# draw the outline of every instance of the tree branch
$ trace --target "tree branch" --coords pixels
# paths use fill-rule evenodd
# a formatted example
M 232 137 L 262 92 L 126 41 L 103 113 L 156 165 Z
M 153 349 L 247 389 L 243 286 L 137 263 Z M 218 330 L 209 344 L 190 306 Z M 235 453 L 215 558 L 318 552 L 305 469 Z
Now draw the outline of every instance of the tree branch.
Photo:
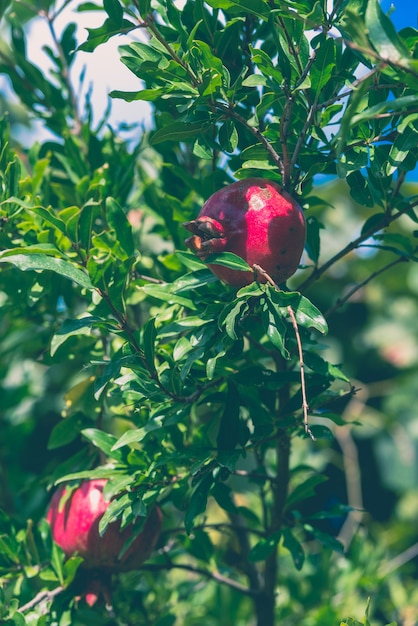
M 388 212 L 384 213 L 381 220 L 348 244 L 321 266 L 314 269 L 309 277 L 298 286 L 297 290 L 302 292 L 308 288 L 311 284 L 317 280 L 333 265 L 359 246 L 363 242 L 381 230 L 385 228 L 402 216 L 406 214 L 408 210 L 418 205 L 418 199 L 414 202 L 409 204 L 395 214 L 393 215 Z
M 264 136 L 259 129 L 249 125 L 248 121 L 235 110 L 231 105 L 220 102 L 214 102 L 214 106 L 230 117 L 235 119 L 241 124 L 261 143 L 268 153 L 277 167 L 279 168 L 283 181 L 284 179 L 284 167 L 283 160 L 270 143 Z
M 368 276 L 368 277 L 348 291 L 343 297 L 337 299 L 335 303 L 324 315 L 326 318 L 333 314 L 337 310 L 347 301 L 359 290 L 367 284 L 376 277 L 396 265 L 403 262 L 407 262 L 410 260 L 406 257 L 399 257 L 373 273 Z
M 170 569 L 181 569 L 199 575 L 204 576 L 209 579 L 218 582 L 234 589 L 247 596 L 253 597 L 259 595 L 259 592 L 240 583 L 224 575 L 217 571 L 211 571 L 191 565 L 180 563 L 175 563 L 169 560 L 165 563 L 157 564 L 144 563 L 141 567 L 142 570 L 151 571 L 158 571 Z
M 24 612 L 29 610 L 33 608 L 37 605 L 44 601 L 52 601 L 54 597 L 58 595 L 63 591 L 64 591 L 64 587 L 60 586 L 50 591 L 48 590 L 40 591 L 34 598 L 25 604 L 18 608 L 19 612 Z

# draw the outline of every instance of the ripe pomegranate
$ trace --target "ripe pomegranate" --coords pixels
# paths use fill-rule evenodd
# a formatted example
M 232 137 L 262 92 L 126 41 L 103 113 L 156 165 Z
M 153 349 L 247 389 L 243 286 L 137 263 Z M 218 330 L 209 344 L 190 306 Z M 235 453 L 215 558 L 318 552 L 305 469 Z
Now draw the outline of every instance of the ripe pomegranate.
M 255 263 L 263 268 L 277 284 L 282 283 L 294 273 L 298 267 L 305 243 L 306 227 L 303 211 L 296 201 L 275 182 L 259 178 L 249 178 L 229 185 L 214 193 L 206 202 L 195 220 L 183 224 L 193 234 L 184 243 L 204 261 L 212 254 L 222 252 L 231 252 L 243 258 L 251 268 Z M 243 272 L 218 265 L 209 264 L 209 268 L 223 281 L 239 288 L 254 281 L 253 272 Z M 265 278 L 258 276 L 259 281 L 264 282 Z
M 101 518 L 109 505 L 103 494 L 103 489 L 107 481 L 106 479 L 85 480 L 69 495 L 68 499 L 61 499 L 67 494 L 67 486 L 63 485 L 57 489 L 51 500 L 46 517 L 50 524 L 53 538 L 69 557 L 76 553 L 84 558 L 83 568 L 98 568 L 110 571 L 125 571 L 139 568 L 142 563 L 149 557 L 159 537 L 162 524 L 162 514 L 158 506 L 154 508 L 146 520 L 142 530 L 122 557 L 118 557 L 126 542 L 135 530 L 135 525 L 130 525 L 120 531 L 120 522 L 110 523 L 102 537 L 99 534 L 98 527 Z

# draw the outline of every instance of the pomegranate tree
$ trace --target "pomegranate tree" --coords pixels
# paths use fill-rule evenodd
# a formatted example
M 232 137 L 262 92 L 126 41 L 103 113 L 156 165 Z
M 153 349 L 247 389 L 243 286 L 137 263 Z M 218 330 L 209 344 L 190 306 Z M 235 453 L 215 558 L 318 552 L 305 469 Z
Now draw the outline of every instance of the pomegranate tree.
M 120 555 L 126 543 L 132 536 L 136 529 L 134 523 L 121 530 L 119 521 L 109 524 L 102 537 L 99 533 L 99 523 L 109 504 L 103 492 L 107 479 L 94 479 L 84 481 L 72 492 L 68 494 L 66 485 L 60 486 L 53 496 L 47 512 L 47 519 L 50 524 L 53 538 L 68 556 L 75 554 L 82 556 L 84 560 L 83 567 L 105 569 L 111 571 L 123 571 L 137 569 L 150 555 L 159 537 L 162 523 L 162 514 L 159 508 L 155 507 L 147 518 L 141 531 L 126 551 Z
M 258 265 L 270 275 L 277 284 L 282 283 L 292 275 L 298 267 L 305 243 L 306 227 L 303 211 L 297 202 L 276 183 L 260 178 L 249 178 L 229 185 L 216 192 L 207 200 L 196 219 L 183 225 L 193 234 L 184 243 L 204 261 L 213 254 L 223 252 L 231 252 L 245 260 L 250 267 Z M 252 271 L 244 272 L 209 263 L 209 267 L 220 279 L 233 286 L 240 287 L 250 283 L 255 279 Z M 263 275 L 257 278 L 263 282 Z

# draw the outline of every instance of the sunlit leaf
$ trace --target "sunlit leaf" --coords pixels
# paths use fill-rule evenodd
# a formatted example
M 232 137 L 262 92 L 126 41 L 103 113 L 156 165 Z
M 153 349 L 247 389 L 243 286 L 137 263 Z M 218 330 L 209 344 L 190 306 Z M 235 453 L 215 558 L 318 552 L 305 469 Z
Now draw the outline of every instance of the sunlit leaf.
M 90 290 L 94 288 L 87 274 L 70 263 L 70 262 L 43 254 L 30 254 L 20 253 L 14 250 L 0 253 L 0 263 L 8 262 L 14 265 L 21 271 L 52 271 Z

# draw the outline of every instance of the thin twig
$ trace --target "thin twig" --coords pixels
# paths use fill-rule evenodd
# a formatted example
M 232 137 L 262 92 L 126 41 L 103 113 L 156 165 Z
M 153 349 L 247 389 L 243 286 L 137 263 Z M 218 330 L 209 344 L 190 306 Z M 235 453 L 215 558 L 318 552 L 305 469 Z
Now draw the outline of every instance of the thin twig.
M 418 542 L 417 542 L 395 557 L 386 563 L 382 564 L 378 571 L 378 576 L 384 577 L 401 567 L 413 559 L 418 556 Z
M 328 309 L 324 315 L 325 318 L 329 317 L 332 314 L 342 306 L 347 301 L 358 291 L 376 277 L 396 265 L 403 262 L 407 262 L 410 260 L 406 257 L 398 257 L 398 258 L 376 271 L 371 274 L 365 279 L 361 282 L 356 285 L 351 289 L 342 297 L 337 299 L 334 305 Z
M 241 123 L 263 146 L 269 154 L 275 164 L 279 168 L 283 181 L 285 177 L 285 171 L 282 157 L 277 152 L 259 129 L 250 125 L 246 119 L 242 116 L 230 105 L 220 102 L 215 102 L 214 105 L 217 109 L 222 110 L 225 114 Z
M 245 595 L 253 597 L 259 595 L 259 592 L 248 587 L 224 575 L 217 571 L 210 571 L 206 569 L 193 566 L 181 563 L 175 563 L 169 560 L 168 562 L 159 564 L 145 564 L 141 566 L 141 569 L 149 571 L 157 571 L 169 569 L 180 569 L 188 571 L 194 574 L 200 575 L 230 587 Z
M 60 586 L 50 591 L 47 590 L 41 591 L 31 600 L 25 604 L 18 608 L 19 612 L 23 612 L 27 611 L 31 609 L 45 600 L 50 601 L 56 596 L 60 594 L 64 589 L 64 587 Z
M 310 285 L 321 277 L 323 273 L 329 269 L 333 265 L 359 246 L 359 245 L 379 231 L 387 227 L 396 220 L 407 213 L 407 211 L 418 205 L 418 200 L 409 204 L 392 216 L 388 211 L 382 214 L 382 219 L 352 241 L 327 261 L 321 266 L 315 268 L 309 277 L 298 286 L 297 290 L 300 291 L 306 290 Z
M 193 86 L 197 89 L 200 85 L 200 82 L 198 78 L 192 70 L 189 65 L 182 60 L 171 46 L 160 33 L 153 20 L 152 15 L 150 15 L 144 19 L 143 25 L 164 47 L 173 60 L 177 63 L 184 69 L 188 76 Z

